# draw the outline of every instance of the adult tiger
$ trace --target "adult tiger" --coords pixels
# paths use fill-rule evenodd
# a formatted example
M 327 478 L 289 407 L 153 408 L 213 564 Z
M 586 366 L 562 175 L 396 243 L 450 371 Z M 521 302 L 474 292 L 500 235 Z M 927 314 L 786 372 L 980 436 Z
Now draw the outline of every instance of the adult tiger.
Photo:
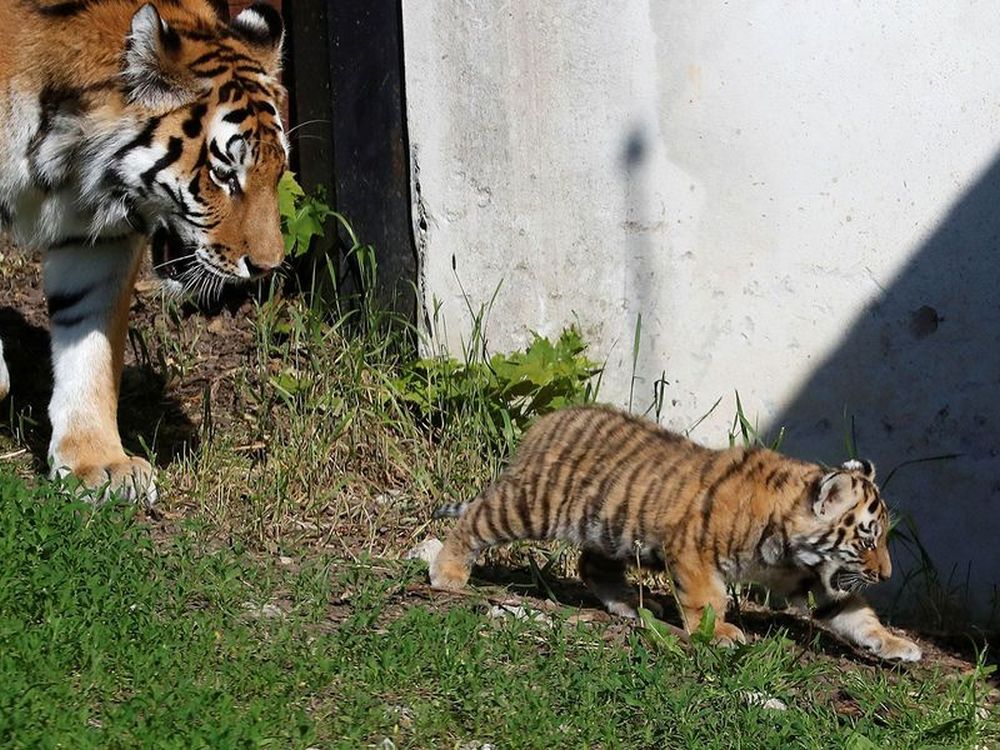
M 151 239 L 154 263 L 173 289 L 199 292 L 218 289 L 223 283 L 254 278 L 281 264 L 283 252 L 276 188 L 287 161 L 288 144 L 278 113 L 286 95 L 279 82 L 283 27 L 279 14 L 267 5 L 253 5 L 226 26 L 204 0 L 0 0 L 0 221 L 18 244 L 44 248 L 44 286 L 51 321 L 54 388 L 49 410 L 52 427 L 49 458 L 53 473 L 73 473 L 88 487 L 111 487 L 135 499 L 156 500 L 152 467 L 142 458 L 125 455 L 117 428 L 117 403 L 130 298 L 143 247 Z M 0 398 L 9 388 L 6 367 L 0 363 Z

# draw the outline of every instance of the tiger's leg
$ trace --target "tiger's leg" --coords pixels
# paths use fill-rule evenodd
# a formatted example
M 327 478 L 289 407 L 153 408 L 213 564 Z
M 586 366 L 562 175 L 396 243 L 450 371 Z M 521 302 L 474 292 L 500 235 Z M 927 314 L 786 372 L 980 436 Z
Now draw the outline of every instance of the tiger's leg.
M 683 617 L 685 629 L 690 633 L 698 629 L 706 609 L 711 606 L 715 616 L 714 631 L 714 642 L 726 646 L 731 646 L 737 643 L 746 643 L 746 636 L 739 627 L 725 621 L 728 599 L 725 582 L 715 567 L 706 561 L 696 559 L 692 561 L 671 563 L 671 571 Z
M 578 567 L 580 578 L 601 601 L 609 612 L 620 617 L 638 618 L 639 597 L 637 589 L 628 582 L 625 575 L 627 562 L 607 556 L 604 552 L 591 548 L 584 548 L 581 552 Z M 658 602 L 651 600 L 644 600 L 641 604 L 659 618 L 664 613 Z
M 838 599 L 831 597 L 821 585 L 813 591 L 818 606 L 813 614 L 815 618 L 833 633 L 853 644 L 860 646 L 887 660 L 916 661 L 921 660 L 922 652 L 918 645 L 907 639 L 893 635 L 884 627 L 871 607 L 858 595 L 850 595 Z
M 137 236 L 98 241 L 94 246 L 64 245 L 50 249 L 45 256 L 44 286 L 50 314 L 54 384 L 49 410 L 52 431 L 48 457 L 53 475 L 72 473 L 87 487 L 113 490 L 133 501 L 155 502 L 156 495 L 151 465 L 142 458 L 127 456 L 123 449 L 117 427 L 117 403 L 131 297 L 143 243 Z
M 523 489 L 514 482 L 501 477 L 498 481 L 470 503 L 446 539 L 442 548 L 430 566 L 430 580 L 433 587 L 448 590 L 460 590 L 468 582 L 472 565 L 480 552 L 491 546 L 520 539 L 532 537 L 515 503 Z
M 4 357 L 3 348 L 3 342 L 0 338 L 0 400 L 4 399 L 8 393 L 10 388 L 9 373 Z

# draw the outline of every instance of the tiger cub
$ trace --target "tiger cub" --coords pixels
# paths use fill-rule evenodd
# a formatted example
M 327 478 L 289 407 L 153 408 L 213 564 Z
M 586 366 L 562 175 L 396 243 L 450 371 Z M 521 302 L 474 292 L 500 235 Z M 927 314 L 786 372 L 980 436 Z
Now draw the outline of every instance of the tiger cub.
M 888 513 L 874 481 L 874 469 L 869 462 L 852 460 L 833 470 L 793 459 L 762 448 L 710 450 L 647 421 L 606 407 L 569 408 L 543 417 L 526 433 L 513 460 L 497 481 L 471 502 L 440 508 L 435 517 L 456 516 L 460 519 L 430 567 L 431 584 L 438 589 L 461 589 L 478 554 L 489 546 L 520 539 L 561 539 L 581 545 L 580 577 L 613 614 L 636 617 L 636 591 L 626 583 L 625 570 L 638 559 L 643 567 L 670 570 L 686 629 L 696 628 L 709 604 L 716 614 L 715 637 L 721 643 L 746 642 L 744 632 L 725 620 L 728 583 L 753 581 L 800 602 L 811 591 L 818 605 L 813 615 L 835 634 L 886 659 L 917 661 L 922 653 L 915 643 L 890 633 L 858 593 L 868 585 L 891 577 L 891 562 L 887 547 Z
M 283 251 L 277 187 L 288 161 L 288 140 L 279 114 L 287 95 L 280 81 L 283 29 L 282 17 L 268 5 L 252 4 L 228 23 L 221 20 L 207 0 L 0 0 L 0 229 L 11 234 L 18 245 L 45 250 L 44 285 L 52 331 L 53 393 L 49 408 L 52 433 L 48 456 L 53 474 L 72 474 L 90 488 L 110 487 L 131 498 L 152 503 L 157 496 L 150 463 L 125 453 L 117 425 L 118 396 L 134 281 L 145 249 L 150 245 L 156 269 L 173 291 L 211 298 L 223 285 L 258 278 L 281 264 Z M 11 386 L 0 342 L 0 400 Z

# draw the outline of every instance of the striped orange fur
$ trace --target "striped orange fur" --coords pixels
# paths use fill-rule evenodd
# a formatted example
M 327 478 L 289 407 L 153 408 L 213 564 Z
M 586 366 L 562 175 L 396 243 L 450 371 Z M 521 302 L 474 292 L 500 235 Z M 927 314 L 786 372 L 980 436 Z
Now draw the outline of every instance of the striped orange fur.
M 650 569 L 669 567 L 686 628 L 696 628 L 708 606 L 716 613 L 715 632 L 718 642 L 745 642 L 745 635 L 725 618 L 728 583 L 754 581 L 795 600 L 812 593 L 818 605 L 814 614 L 833 632 L 888 659 L 917 660 L 921 654 L 916 644 L 888 632 L 857 592 L 892 573 L 886 539 L 890 520 L 869 462 L 855 461 L 830 469 L 759 448 L 709 449 L 642 419 L 605 407 L 577 407 L 542 417 L 525 435 L 512 462 L 495 483 L 470 503 L 442 508 L 436 516 L 460 516 L 431 567 L 431 582 L 437 588 L 454 589 L 465 586 L 477 555 L 489 546 L 521 539 L 562 539 L 581 546 L 580 576 L 613 613 L 635 617 L 636 595 L 625 579 L 626 568 L 637 560 Z

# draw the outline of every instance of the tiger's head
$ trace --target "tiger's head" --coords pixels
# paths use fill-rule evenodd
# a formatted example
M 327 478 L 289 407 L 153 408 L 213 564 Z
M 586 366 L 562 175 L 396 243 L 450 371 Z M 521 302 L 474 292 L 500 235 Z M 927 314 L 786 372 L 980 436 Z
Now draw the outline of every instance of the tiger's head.
M 287 95 L 279 82 L 283 25 L 278 13 L 265 4 L 251 6 L 226 25 L 214 18 L 169 15 L 172 6 L 145 4 L 132 17 L 122 61 L 126 106 L 145 115 L 118 153 L 117 178 L 126 185 L 131 206 L 152 235 L 154 268 L 174 291 L 212 295 L 226 283 L 254 279 L 281 265 L 284 250 L 277 196 L 277 184 L 287 165 L 288 144 L 279 113 Z
M 828 592 L 836 597 L 859 591 L 874 583 L 891 578 L 892 568 L 887 541 L 890 524 L 889 513 L 876 485 L 874 466 L 869 461 L 851 460 L 818 478 L 811 499 L 811 512 L 813 516 L 813 531 L 807 537 L 799 553 L 801 561 L 814 569 Z

